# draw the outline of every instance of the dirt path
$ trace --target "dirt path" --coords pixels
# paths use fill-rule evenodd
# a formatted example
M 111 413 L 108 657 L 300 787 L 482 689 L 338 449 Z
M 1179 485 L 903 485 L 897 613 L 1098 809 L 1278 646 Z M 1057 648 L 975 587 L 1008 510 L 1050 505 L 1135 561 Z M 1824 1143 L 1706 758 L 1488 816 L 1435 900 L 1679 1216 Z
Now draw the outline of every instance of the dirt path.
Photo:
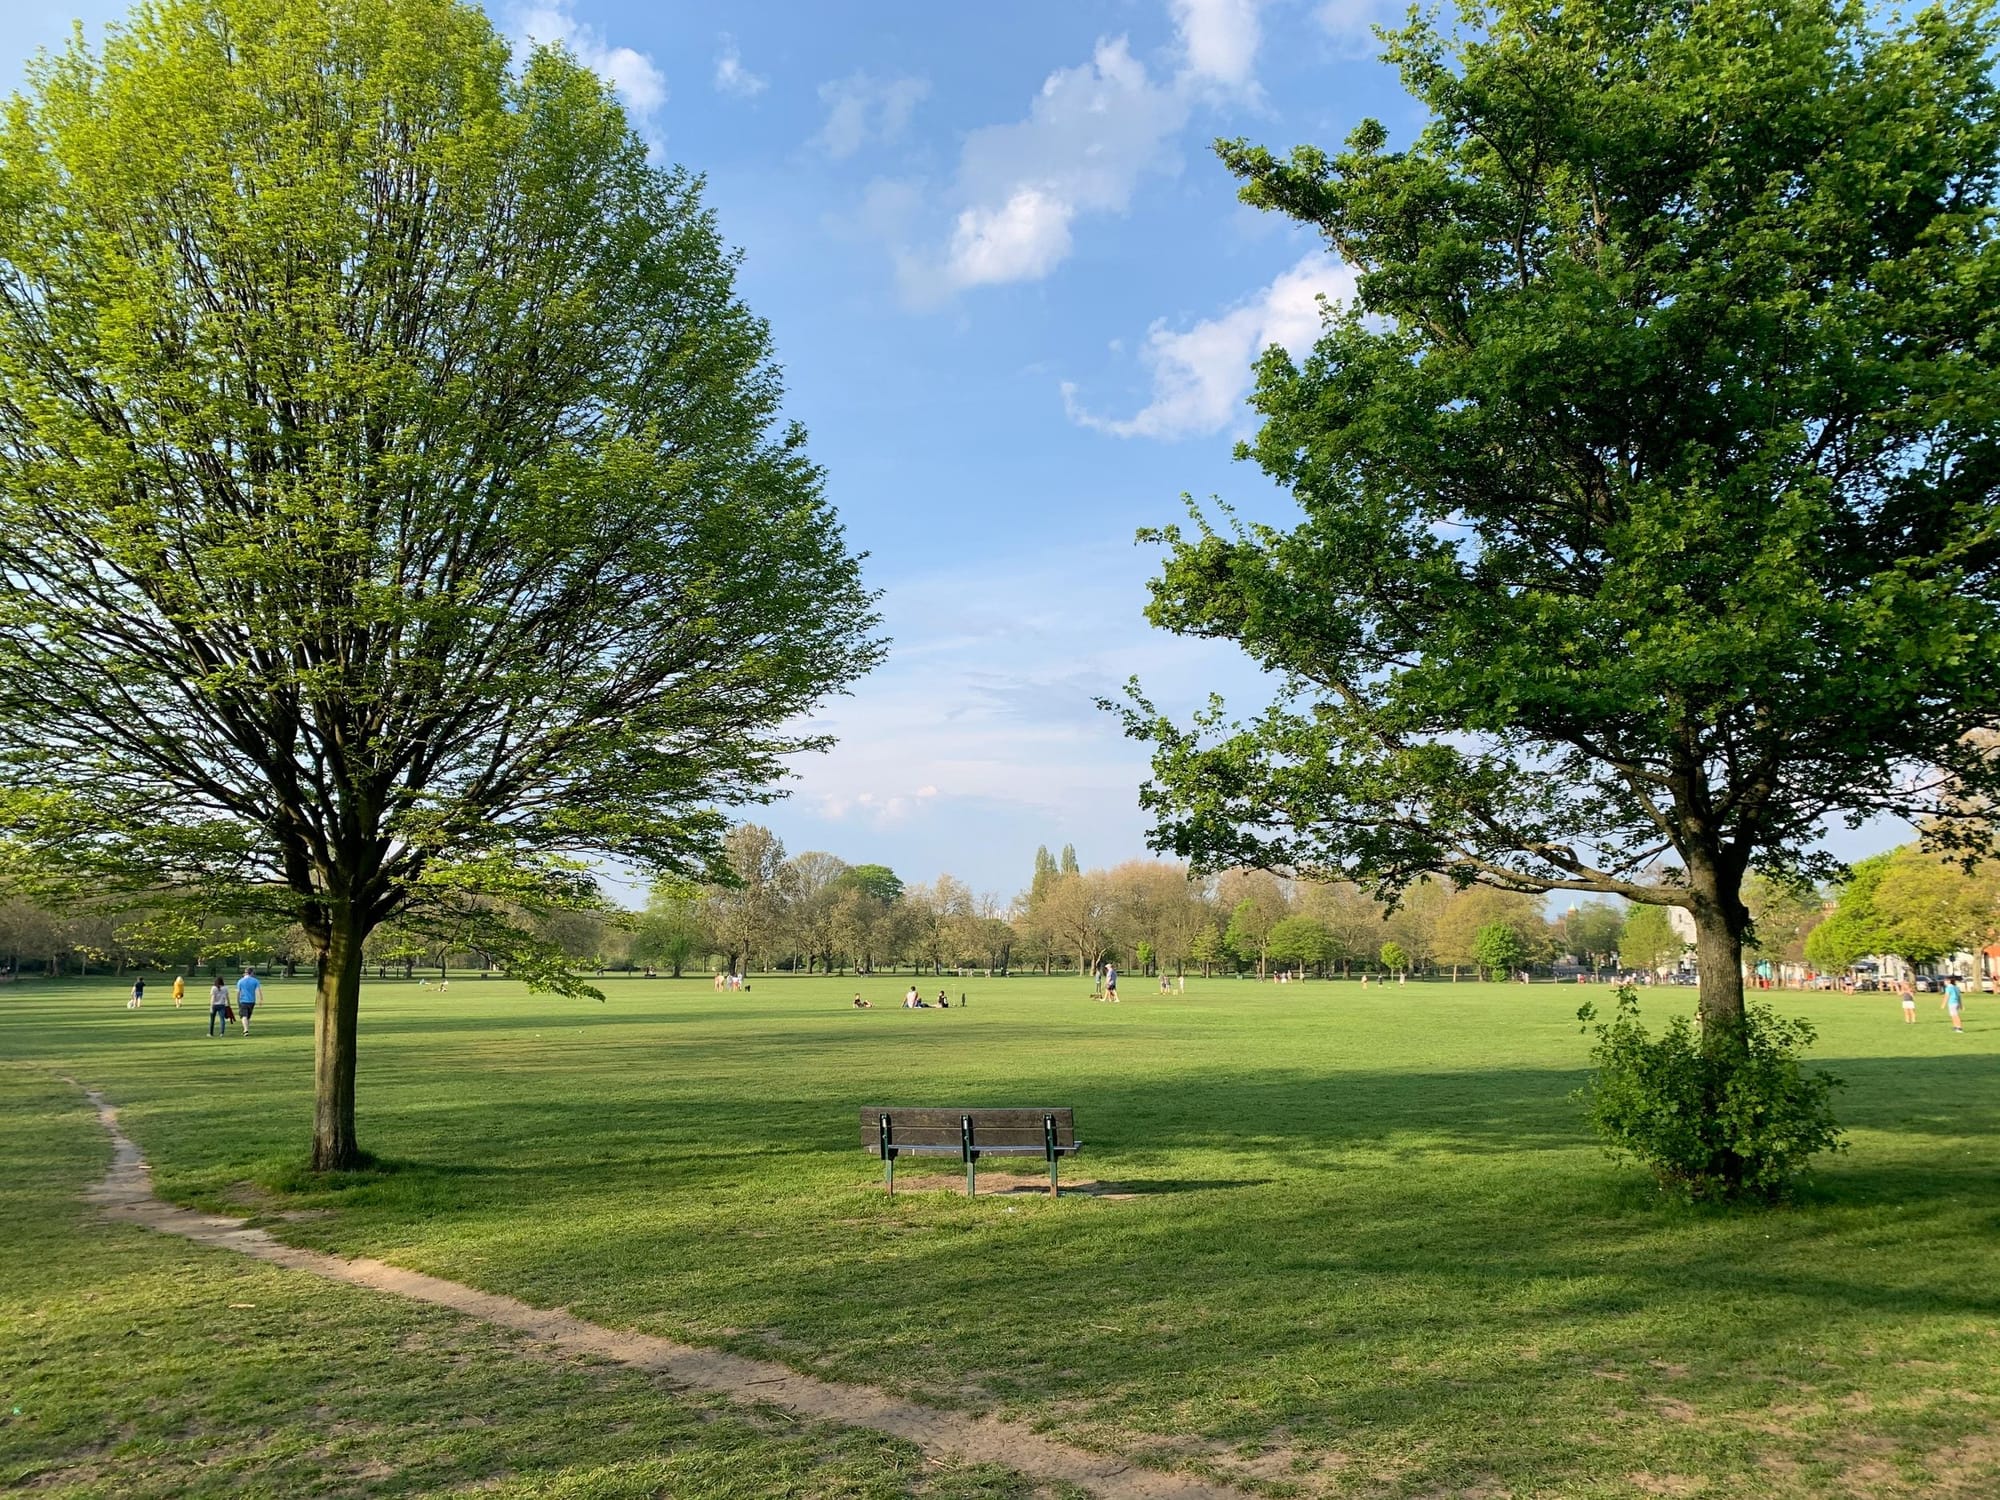
M 557 1351 L 606 1359 L 660 1375 L 677 1385 L 742 1401 L 774 1405 L 809 1419 L 873 1429 L 913 1443 L 929 1455 L 1008 1467 L 1035 1479 L 1068 1483 L 1110 1500 L 1247 1500 L 1245 1492 L 1219 1483 L 1141 1468 L 1119 1457 L 1097 1454 L 1049 1439 L 1018 1423 L 937 1410 L 869 1387 L 828 1382 L 780 1365 L 589 1323 L 562 1311 L 536 1308 L 522 1301 L 369 1259 L 348 1259 L 286 1245 L 240 1220 L 208 1215 L 165 1203 L 152 1194 L 149 1168 L 139 1148 L 120 1129 L 116 1111 L 99 1092 L 81 1085 L 114 1143 L 113 1165 L 85 1195 L 109 1216 L 323 1278 L 436 1304 L 495 1325 L 516 1330 Z

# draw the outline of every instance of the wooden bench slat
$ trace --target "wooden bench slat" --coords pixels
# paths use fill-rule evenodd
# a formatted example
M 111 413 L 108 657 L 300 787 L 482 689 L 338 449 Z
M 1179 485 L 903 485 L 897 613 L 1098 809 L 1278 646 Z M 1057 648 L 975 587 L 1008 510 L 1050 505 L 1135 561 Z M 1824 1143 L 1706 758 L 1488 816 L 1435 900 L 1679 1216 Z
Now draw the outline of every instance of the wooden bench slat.
M 922 1146 L 914 1146 L 905 1140 L 897 1140 L 896 1151 L 897 1156 L 958 1156 L 958 1141 L 947 1146 L 942 1142 L 931 1142 Z M 1043 1156 L 1042 1146 L 977 1146 L 979 1156 Z M 1082 1150 L 1082 1146 L 1056 1146 L 1057 1156 L 1071 1156 Z M 880 1152 L 870 1152 L 870 1156 L 880 1156 Z
M 1041 1154 L 1046 1150 L 1045 1121 L 1053 1119 L 1058 1152 L 1077 1149 L 1073 1107 L 981 1109 L 869 1106 L 859 1111 L 861 1145 L 875 1155 L 880 1155 L 880 1118 L 886 1114 L 890 1118 L 892 1145 L 899 1151 L 932 1153 L 960 1150 L 962 1121 L 969 1116 L 973 1124 L 975 1150 L 997 1154 Z
M 971 1115 L 976 1128 L 1015 1128 L 1041 1130 L 1045 1116 L 1054 1116 L 1059 1129 L 1073 1127 L 1073 1107 L 1001 1108 L 967 1108 L 868 1106 L 861 1109 L 861 1116 L 872 1126 L 878 1117 L 887 1113 L 896 1127 L 958 1127 L 961 1117 Z

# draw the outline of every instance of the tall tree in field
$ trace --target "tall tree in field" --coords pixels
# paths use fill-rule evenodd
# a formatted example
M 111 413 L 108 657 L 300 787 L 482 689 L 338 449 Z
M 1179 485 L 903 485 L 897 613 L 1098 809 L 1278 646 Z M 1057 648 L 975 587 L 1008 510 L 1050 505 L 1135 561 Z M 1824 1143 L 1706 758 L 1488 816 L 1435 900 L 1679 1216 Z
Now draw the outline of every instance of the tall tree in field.
M 904 884 L 891 868 L 876 862 L 848 867 L 847 881 L 884 905 L 892 905 L 902 897 Z
M 491 914 L 475 944 L 540 982 L 582 988 L 505 910 L 591 902 L 588 859 L 607 856 L 648 872 L 712 874 L 727 806 L 761 799 L 788 754 L 817 742 L 788 726 L 874 661 L 873 608 L 797 430 L 783 425 L 769 332 L 735 295 L 734 262 L 686 173 L 654 166 L 605 84 L 560 51 L 536 50 L 519 70 L 481 11 L 453 0 L 155 0 L 91 55 L 82 44 L 35 67 L 0 128 L 0 823 L 24 848 L 100 885 L 262 909 L 303 926 L 319 959 L 314 1167 L 355 1165 L 355 1058 L 363 945 L 378 923 L 456 908 Z
M 1626 917 L 1624 909 L 1608 900 L 1590 900 L 1568 909 L 1555 927 L 1553 936 L 1557 944 L 1573 954 L 1579 962 L 1595 969 L 1610 958 L 1618 949 Z
M 1840 890 L 1833 910 L 1805 937 L 1804 954 L 1824 969 L 1841 969 L 1866 956 L 1888 953 L 1912 965 L 1929 964 L 1982 942 L 1992 933 L 2000 908 L 1995 869 L 1989 862 L 1971 871 L 1912 845 L 1857 862 Z
M 1437 947 L 1440 960 L 1453 965 L 1484 966 L 1477 954 L 1478 933 L 1489 926 L 1504 925 L 1515 931 L 1523 958 L 1539 958 L 1547 945 L 1547 925 L 1541 913 L 1541 901 L 1526 894 L 1485 887 L 1473 887 L 1454 894 L 1441 913 L 1437 929 Z
M 768 827 L 748 822 L 729 829 L 723 841 L 723 865 L 705 892 L 710 927 L 725 961 L 725 973 L 748 972 L 756 955 L 776 944 L 786 912 L 786 882 L 782 879 L 786 853 L 782 840 Z
M 1300 903 L 1303 911 L 1319 920 L 1329 933 L 1328 962 L 1339 962 L 1345 974 L 1354 961 L 1367 962 L 1377 951 L 1386 931 L 1384 906 L 1353 882 L 1303 883 L 1300 888 Z
M 1103 871 L 1064 873 L 1046 888 L 1043 901 L 1031 911 L 1029 920 L 1045 932 L 1052 950 L 1075 957 L 1080 977 L 1094 972 L 1112 946 L 1113 936 L 1111 928 L 1115 915 L 1114 893 Z
M 646 907 L 637 922 L 633 942 L 633 956 L 643 962 L 667 965 L 673 978 L 681 978 L 685 967 L 701 953 L 709 937 L 704 927 L 700 890 L 685 880 L 669 878 L 654 882 Z
M 1028 892 L 1029 904 L 1039 902 L 1048 886 L 1061 874 L 1056 860 L 1045 844 L 1036 849 L 1033 874 Z
M 1385 925 L 1391 939 L 1405 955 L 1406 961 L 1400 967 L 1413 970 L 1429 969 L 1436 960 L 1439 926 L 1455 894 L 1448 882 L 1425 878 L 1405 890 Z
M 1678 963 L 1687 951 L 1685 939 L 1674 928 L 1667 908 L 1654 904 L 1633 906 L 1620 933 L 1619 961 L 1626 969 L 1651 973 L 1670 963 Z
M 1355 291 L 1302 364 L 1273 349 L 1257 367 L 1258 435 L 1243 448 L 1303 511 L 1296 526 L 1170 528 L 1149 614 L 1163 628 L 1236 641 L 1289 688 L 1261 718 L 1230 724 L 1218 708 L 1183 726 L 1135 697 L 1127 727 L 1154 743 L 1155 844 L 1214 868 L 1247 863 L 1398 889 L 1426 871 L 1518 891 L 1578 890 L 1689 910 L 1698 936 L 1703 1042 L 1725 1076 L 1741 1048 L 1744 877 L 1754 868 L 1810 876 L 1831 866 L 1815 849 L 1827 818 L 1892 812 L 1927 821 L 1939 843 L 1982 848 L 1997 765 L 1974 734 L 2000 721 L 2000 216 L 2000 117 L 1993 8 L 1973 0 L 1874 20 L 1843 0 L 1500 0 L 1451 39 L 1421 21 L 1389 39 L 1388 53 L 1429 121 L 1405 148 L 1367 121 L 1339 152 L 1221 147 L 1249 202 L 1311 225 L 1355 274 Z
M 780 872 L 780 883 L 785 893 L 787 934 L 791 948 L 806 959 L 809 974 L 816 960 L 822 972 L 830 974 L 839 944 L 838 902 L 851 867 L 832 854 L 821 851 L 807 851 L 787 860 Z

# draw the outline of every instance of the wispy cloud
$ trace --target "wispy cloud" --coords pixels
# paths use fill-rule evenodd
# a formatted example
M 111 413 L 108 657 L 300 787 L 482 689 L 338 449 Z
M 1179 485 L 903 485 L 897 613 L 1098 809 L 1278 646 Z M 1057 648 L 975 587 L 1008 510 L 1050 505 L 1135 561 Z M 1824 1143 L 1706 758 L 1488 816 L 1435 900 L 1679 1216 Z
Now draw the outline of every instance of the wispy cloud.
M 921 78 L 899 77 L 880 79 L 859 71 L 844 78 L 823 83 L 817 91 L 828 115 L 812 142 L 833 159 L 847 159 L 869 144 L 890 145 L 902 137 L 917 106 L 929 93 L 929 83 Z
M 1378 45 L 1373 32 L 1377 25 L 1392 24 L 1401 17 L 1404 8 L 1390 0 L 1322 0 L 1313 12 L 1315 20 L 1343 54 L 1357 57 L 1371 55 Z
M 1242 403 L 1251 386 L 1253 361 L 1262 350 L 1276 343 L 1296 355 L 1311 346 L 1322 328 L 1321 298 L 1338 303 L 1353 296 L 1352 271 L 1322 252 L 1314 250 L 1247 300 L 1214 317 L 1177 331 L 1162 321 L 1154 323 L 1138 356 L 1151 376 L 1152 400 L 1130 418 L 1114 419 L 1095 414 L 1081 404 L 1075 384 L 1066 382 L 1061 387 L 1069 417 L 1080 425 L 1121 437 L 1145 437 L 1169 440 L 1221 431 L 1242 416 Z
M 513 12 L 513 35 L 529 44 L 559 44 L 571 52 L 577 59 L 614 86 L 628 109 L 642 122 L 650 122 L 667 101 L 668 87 L 665 75 L 648 54 L 609 42 L 600 29 L 576 17 L 570 0 L 545 0 L 541 3 L 517 6 Z
M 768 86 L 768 80 L 749 71 L 743 64 L 739 50 L 733 38 L 725 34 L 721 39 L 722 46 L 714 67 L 713 81 L 716 92 L 740 98 L 753 98 L 765 91 Z

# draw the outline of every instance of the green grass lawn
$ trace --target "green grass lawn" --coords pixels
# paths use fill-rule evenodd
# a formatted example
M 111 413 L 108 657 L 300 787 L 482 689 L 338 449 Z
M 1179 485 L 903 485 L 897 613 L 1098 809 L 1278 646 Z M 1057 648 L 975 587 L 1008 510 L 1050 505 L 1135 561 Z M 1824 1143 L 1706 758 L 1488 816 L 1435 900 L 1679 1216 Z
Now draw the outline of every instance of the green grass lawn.
M 1169 999 L 1130 979 L 1123 1006 L 1089 1004 L 1075 979 L 942 980 L 970 1009 L 909 1014 L 894 1006 L 906 979 L 865 982 L 877 1010 L 852 1011 L 853 980 L 763 979 L 728 997 L 701 981 L 606 980 L 607 1004 L 529 996 L 510 983 L 456 978 L 450 994 L 372 983 L 363 999 L 361 1129 L 383 1169 L 323 1185 L 298 1172 L 309 1132 L 311 1019 L 306 985 L 272 984 L 251 1037 L 205 1038 L 205 1007 L 124 1009 L 122 981 L 0 990 L 10 1202 L 0 1297 L 0 1487 L 24 1471 L 99 1466 L 120 1442 L 200 1443 L 168 1390 L 161 1437 L 106 1384 L 106 1364 L 144 1354 L 152 1388 L 283 1363 L 254 1422 L 301 1475 L 323 1460 L 330 1494 L 471 1484 L 500 1462 L 479 1441 L 441 1436 L 464 1403 L 498 1431 L 520 1427 L 547 1474 L 623 1473 L 634 1448 L 697 1466 L 738 1445 L 728 1476 L 747 1493 L 846 1493 L 916 1482 L 892 1444 L 763 1431 L 639 1398 L 643 1381 L 578 1369 L 553 1382 L 446 1317 L 87 1222 L 70 1194 L 105 1158 L 87 1115 L 47 1079 L 63 1071 L 108 1090 L 170 1198 L 266 1215 L 294 1243 L 384 1258 L 616 1324 L 777 1358 L 830 1378 L 874 1382 L 937 1404 L 1023 1416 L 1075 1441 L 1332 1495 L 1994 1495 L 2000 1482 L 2000 1004 L 1973 997 L 1965 1036 L 1928 1008 L 1905 1028 L 1893 997 L 1778 996 L 1822 1027 L 1818 1058 L 1850 1081 L 1839 1102 L 1853 1142 L 1795 1207 L 1764 1213 L 1694 1211 L 1659 1202 L 1644 1177 L 1603 1160 L 1569 1100 L 1585 1061 L 1571 987 L 1203 983 Z M 857 1106 L 874 1103 L 1074 1104 L 1086 1149 L 1065 1174 L 1120 1185 L 1118 1197 L 882 1196 L 877 1164 L 858 1147 Z M 363 1481 L 321 1431 L 353 1421 L 385 1434 L 370 1455 L 421 1454 L 418 1475 Z M 817 1443 L 854 1474 L 787 1492 L 785 1477 Z M 668 1436 L 607 1437 L 604 1405 L 629 1399 Z M 684 1474 L 600 1493 L 730 1494 Z M 934 1482 L 1005 1494 L 1006 1477 L 974 1473 Z M 1649 1015 L 1692 1004 L 1689 990 L 1649 992 Z M 593 1436 L 558 1440 L 572 1408 Z M 468 1363 L 493 1392 L 462 1396 Z

